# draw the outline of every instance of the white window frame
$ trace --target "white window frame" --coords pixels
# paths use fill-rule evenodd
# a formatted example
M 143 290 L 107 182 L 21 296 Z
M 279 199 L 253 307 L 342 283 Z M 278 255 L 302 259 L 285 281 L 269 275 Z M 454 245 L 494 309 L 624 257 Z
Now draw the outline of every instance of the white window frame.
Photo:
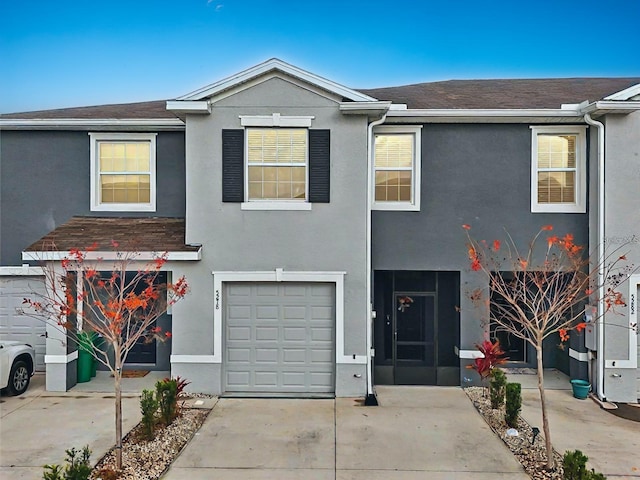
M 312 204 L 308 201 L 309 191 L 308 130 L 311 126 L 315 116 L 284 116 L 279 113 L 273 113 L 270 115 L 239 115 L 241 126 L 245 128 L 245 133 L 248 128 L 278 128 L 276 127 L 307 129 L 307 157 L 305 162 L 306 188 L 305 193 L 307 198 L 304 200 L 280 200 L 276 199 L 264 200 L 257 199 L 249 200 L 249 188 L 248 135 L 245 134 L 244 156 L 245 200 L 241 205 L 241 210 L 302 210 L 307 211 L 312 209 Z
M 373 210 L 408 211 L 420 211 L 421 191 L 421 137 L 422 125 L 418 126 L 380 126 L 374 128 L 371 149 L 373 157 L 372 166 L 372 171 L 369 172 L 371 185 L 371 201 Z M 376 171 L 375 162 L 375 138 L 377 134 L 411 134 L 414 138 L 414 156 L 412 164 L 412 170 L 411 201 L 405 202 L 384 202 L 375 200 L 375 175 Z
M 531 158 L 531 213 L 586 213 L 586 136 L 587 126 L 569 126 L 531 126 L 532 137 Z M 575 190 L 575 202 L 567 203 L 538 203 L 538 155 L 537 140 L 539 134 L 570 135 L 576 135 L 576 167 Z
M 90 188 L 91 206 L 91 211 L 111 211 L 118 212 L 122 211 L 149 212 L 156 212 L 156 133 L 100 133 L 90 132 L 90 164 L 91 184 Z M 102 142 L 110 142 L 108 141 L 121 142 L 119 141 L 134 142 L 149 142 L 150 146 L 150 203 L 101 203 L 100 195 L 99 150 L 98 145 Z

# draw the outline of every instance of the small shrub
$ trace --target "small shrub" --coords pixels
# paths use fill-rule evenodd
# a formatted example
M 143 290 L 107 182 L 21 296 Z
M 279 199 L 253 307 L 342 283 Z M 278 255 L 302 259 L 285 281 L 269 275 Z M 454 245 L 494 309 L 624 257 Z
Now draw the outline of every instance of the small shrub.
M 506 363 L 509 358 L 504 356 L 505 352 L 501 347 L 499 342 L 496 338 L 496 341 L 485 340 L 480 344 L 476 344 L 476 348 L 483 354 L 483 358 L 476 358 L 472 365 L 467 366 L 467 368 L 471 368 L 477 371 L 482 381 L 489 377 L 494 367 Z
M 46 465 L 44 467 L 45 471 L 43 473 L 43 480 L 64 480 L 64 474 L 63 476 L 64 471 L 61 466 L 56 464 Z
M 156 383 L 156 399 L 158 403 L 160 411 L 160 415 L 163 422 L 168 425 L 173 421 L 177 414 L 177 396 L 178 382 L 174 379 L 165 379 Z
M 496 410 L 504 405 L 505 397 L 505 388 L 507 383 L 507 379 L 505 374 L 502 370 L 498 368 L 494 368 L 491 373 L 490 388 L 490 395 L 491 407 Z
M 77 450 L 72 448 L 65 451 L 67 456 L 66 461 L 67 465 L 63 468 L 58 465 L 44 465 L 43 480 L 88 480 L 92 470 L 90 459 L 91 451 L 87 445 L 81 450 Z
M 159 405 L 157 400 L 154 396 L 154 392 L 150 390 L 143 390 L 140 402 L 140 406 L 142 414 L 142 421 L 144 434 L 147 439 L 151 440 L 154 436 L 156 419 L 156 415 Z
M 519 415 L 521 408 L 521 385 L 518 383 L 507 383 L 505 388 L 506 396 L 505 421 L 509 427 L 515 428 L 517 425 Z
M 564 470 L 563 479 L 566 480 L 606 480 L 606 476 L 601 473 L 597 473 L 593 468 L 591 471 L 587 471 L 586 464 L 589 458 L 579 450 L 573 451 L 566 451 L 563 457 L 563 472 Z

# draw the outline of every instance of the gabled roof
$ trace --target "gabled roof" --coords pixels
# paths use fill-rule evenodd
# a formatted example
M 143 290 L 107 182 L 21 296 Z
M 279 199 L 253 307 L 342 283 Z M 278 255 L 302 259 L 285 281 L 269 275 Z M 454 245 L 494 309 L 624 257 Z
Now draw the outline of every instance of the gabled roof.
M 531 79 L 467 80 L 454 80 L 424 83 L 403 86 L 360 90 L 365 93 L 381 100 L 390 100 L 394 103 L 407 104 L 408 109 L 558 109 L 564 104 L 577 104 L 586 101 L 593 102 L 637 84 L 640 84 L 640 77 L 631 77 L 627 78 L 577 78 Z
M 272 58 L 262 63 L 236 74 L 209 85 L 183 96 L 177 98 L 176 101 L 196 101 L 206 99 L 214 96 L 270 73 L 277 72 L 297 79 L 334 94 L 347 100 L 359 102 L 376 101 L 376 99 L 360 92 L 349 88 L 317 75 L 294 66 L 276 58 Z
M 76 216 L 58 227 L 25 249 L 24 252 L 50 252 L 53 245 L 57 252 L 65 253 L 74 248 L 84 249 L 95 244 L 95 251 L 102 252 L 114 251 L 112 240 L 118 242 L 120 251 L 151 252 L 175 252 L 196 253 L 200 250 L 200 246 L 185 245 L 185 220 L 181 218 L 171 218 L 149 217 L 142 218 L 120 217 L 86 217 Z

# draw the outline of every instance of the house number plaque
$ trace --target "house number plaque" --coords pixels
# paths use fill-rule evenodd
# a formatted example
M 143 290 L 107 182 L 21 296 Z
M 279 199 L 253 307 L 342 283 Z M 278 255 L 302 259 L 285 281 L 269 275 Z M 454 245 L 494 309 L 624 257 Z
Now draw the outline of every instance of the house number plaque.
M 218 310 L 220 309 L 220 291 L 218 290 L 216 290 L 215 295 L 215 309 Z
M 633 315 L 635 314 L 635 294 L 631 294 L 630 297 L 630 314 Z

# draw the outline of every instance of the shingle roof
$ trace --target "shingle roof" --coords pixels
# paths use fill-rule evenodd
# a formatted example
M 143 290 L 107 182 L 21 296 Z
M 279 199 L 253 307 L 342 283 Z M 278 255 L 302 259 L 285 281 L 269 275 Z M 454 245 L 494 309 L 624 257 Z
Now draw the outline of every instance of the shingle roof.
M 155 101 L 115 104 L 46 110 L 16 113 L 1 114 L 0 119 L 81 119 L 153 119 L 168 118 L 175 119 L 176 115 L 172 112 L 166 109 L 166 100 L 159 100 Z
M 640 77 L 628 77 L 624 78 L 585 78 L 529 79 L 468 80 L 452 80 L 382 88 L 362 89 L 358 91 L 375 98 L 405 104 L 411 109 L 501 109 L 560 108 L 562 104 L 580 103 L 586 100 L 595 101 L 634 85 L 640 83 Z M 153 119 L 176 118 L 175 114 L 166 109 L 166 99 L 146 102 L 104 105 L 28 112 L 1 114 L 0 119 Z
M 533 79 L 469 80 L 453 80 L 384 88 L 359 90 L 380 100 L 389 100 L 395 103 L 404 103 L 411 109 L 499 109 L 512 108 L 517 109 L 560 108 L 562 104 L 580 103 L 586 100 L 590 102 L 600 100 L 607 96 L 639 83 L 640 77 L 631 77 L 627 78 L 581 78 Z
M 198 246 L 185 245 L 185 220 L 181 218 L 164 218 L 154 217 L 140 218 L 118 217 L 82 217 L 78 216 L 71 219 L 25 249 L 26 252 L 41 251 L 50 251 L 54 245 L 57 251 L 63 252 L 75 248 L 83 249 L 96 243 L 97 251 L 113 251 L 112 240 L 118 242 L 120 251 L 154 252 L 195 252 L 199 250 Z

